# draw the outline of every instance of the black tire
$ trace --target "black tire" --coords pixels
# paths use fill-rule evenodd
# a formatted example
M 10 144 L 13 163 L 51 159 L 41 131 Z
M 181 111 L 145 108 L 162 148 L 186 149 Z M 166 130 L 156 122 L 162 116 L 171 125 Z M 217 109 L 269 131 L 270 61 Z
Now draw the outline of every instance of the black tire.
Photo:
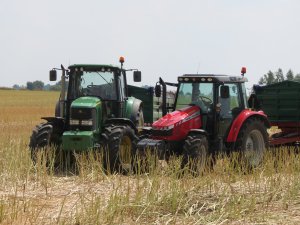
M 127 125 L 111 125 L 106 127 L 103 136 L 104 144 L 104 155 L 103 153 L 104 159 L 104 166 L 105 170 L 109 173 L 118 172 L 126 174 L 132 170 L 132 157 L 134 157 L 134 153 L 136 148 L 136 144 L 138 139 L 135 133 L 134 129 Z
M 159 158 L 157 153 L 158 152 L 154 150 L 146 147 L 145 149 L 139 149 L 137 148 L 133 150 L 132 165 L 132 171 L 136 174 L 142 174 L 146 173 L 151 174 L 156 171 L 157 166 L 159 162 Z M 140 138 L 141 141 L 144 138 Z
M 43 123 L 35 127 L 32 132 L 30 139 L 29 147 L 31 152 L 31 157 L 34 163 L 36 163 L 37 159 L 37 153 L 40 151 L 45 151 L 46 154 L 49 153 L 50 149 L 54 149 L 55 151 L 54 153 L 56 157 L 55 160 L 55 164 L 56 162 L 57 164 L 56 159 L 58 156 L 58 147 L 60 144 L 59 137 L 62 133 L 62 130 L 55 127 L 52 123 L 48 122 L 47 123 Z
M 238 135 L 236 143 L 236 149 L 240 156 L 240 163 L 249 169 L 254 168 L 258 166 L 262 163 L 265 151 L 269 146 L 267 129 L 264 123 L 261 119 L 257 118 L 251 118 L 245 121 Z
M 213 155 L 209 152 L 208 143 L 206 136 L 199 134 L 190 134 L 186 139 L 183 148 L 183 157 L 181 165 L 181 169 L 188 168 L 191 173 L 196 176 L 202 174 L 205 170 L 206 169 L 210 169 L 213 165 L 214 161 L 213 160 Z

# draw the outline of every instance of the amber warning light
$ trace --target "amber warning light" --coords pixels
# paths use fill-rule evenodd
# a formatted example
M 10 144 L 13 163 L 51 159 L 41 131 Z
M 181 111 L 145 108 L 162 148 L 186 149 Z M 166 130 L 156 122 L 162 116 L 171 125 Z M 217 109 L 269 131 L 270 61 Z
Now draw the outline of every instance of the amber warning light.
M 243 77 L 246 72 L 246 67 L 242 67 L 241 72 L 241 74 Z
M 123 56 L 122 55 L 119 59 L 119 61 L 120 63 L 124 63 L 125 60 Z

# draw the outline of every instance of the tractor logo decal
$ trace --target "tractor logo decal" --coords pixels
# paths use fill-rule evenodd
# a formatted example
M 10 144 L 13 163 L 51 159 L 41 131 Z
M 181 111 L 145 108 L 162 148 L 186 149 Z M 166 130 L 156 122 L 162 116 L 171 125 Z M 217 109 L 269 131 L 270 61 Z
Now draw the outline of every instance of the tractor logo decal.
M 197 111 L 189 116 L 182 120 L 182 123 L 186 122 L 195 118 L 198 116 L 200 116 L 200 112 L 198 109 Z

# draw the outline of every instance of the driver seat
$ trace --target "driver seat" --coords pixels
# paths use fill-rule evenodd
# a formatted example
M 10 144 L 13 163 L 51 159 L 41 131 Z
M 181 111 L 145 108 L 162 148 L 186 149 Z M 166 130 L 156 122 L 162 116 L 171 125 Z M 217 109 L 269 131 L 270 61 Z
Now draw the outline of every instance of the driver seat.
M 230 105 L 230 98 L 221 98 L 220 96 L 219 101 L 220 105 L 221 103 L 221 107 L 220 116 L 223 118 L 231 118 L 232 116 Z

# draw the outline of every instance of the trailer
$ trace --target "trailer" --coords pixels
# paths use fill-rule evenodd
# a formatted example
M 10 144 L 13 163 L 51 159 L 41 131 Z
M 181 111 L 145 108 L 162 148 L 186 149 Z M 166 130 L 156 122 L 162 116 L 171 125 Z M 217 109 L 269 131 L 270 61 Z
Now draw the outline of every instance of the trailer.
M 146 127 L 152 126 L 153 122 L 159 119 L 163 116 L 163 97 L 156 97 L 154 94 L 154 88 L 150 86 L 140 87 L 129 85 L 128 86 L 128 95 L 138 97 L 143 103 L 143 110 L 145 126 Z M 174 106 L 175 97 L 175 93 L 174 93 L 170 91 L 166 93 L 166 99 L 167 113 L 171 112 Z
M 254 91 L 255 95 L 250 96 L 249 103 L 250 106 L 254 106 L 254 108 L 262 110 L 267 115 L 270 122 L 271 126 L 277 126 L 281 131 L 270 136 L 269 142 L 270 146 L 278 146 L 282 145 L 299 146 L 300 142 L 300 82 L 292 81 L 282 81 L 284 82 L 275 83 L 270 85 L 262 86 L 254 85 Z

